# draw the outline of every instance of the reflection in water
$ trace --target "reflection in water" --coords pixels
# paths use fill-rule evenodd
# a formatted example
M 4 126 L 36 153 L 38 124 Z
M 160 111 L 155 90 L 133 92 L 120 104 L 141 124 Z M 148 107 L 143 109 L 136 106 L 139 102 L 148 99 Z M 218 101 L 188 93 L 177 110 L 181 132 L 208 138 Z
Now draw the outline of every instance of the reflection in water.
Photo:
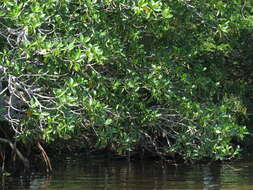
M 202 169 L 203 177 L 202 182 L 204 185 L 204 186 L 203 190 L 208 190 L 213 189 L 211 190 L 216 190 L 220 189 L 220 177 L 221 167 L 213 166 L 203 166 Z
M 182 165 L 177 166 L 160 167 L 159 163 L 153 162 L 132 162 L 130 163 L 122 161 L 107 162 L 105 161 L 72 160 L 68 159 L 67 161 L 59 165 L 58 166 L 52 176 L 47 176 L 36 173 L 26 174 L 15 177 L 14 176 L 2 178 L 1 186 L 3 190 L 26 190 L 30 189 L 53 190 L 116 190 L 187 190 L 231 190 L 235 189 L 246 190 L 253 189 L 253 164 L 245 162 L 243 163 L 223 164 L 203 165 L 188 166 Z
M 34 174 L 35 173 L 31 173 L 29 174 L 23 174 L 19 176 L 7 177 L 2 177 L 2 181 L 4 178 L 4 183 L 1 184 L 2 190 L 17 190 L 36 189 L 41 189 L 45 188 L 50 184 L 51 180 L 51 176 Z

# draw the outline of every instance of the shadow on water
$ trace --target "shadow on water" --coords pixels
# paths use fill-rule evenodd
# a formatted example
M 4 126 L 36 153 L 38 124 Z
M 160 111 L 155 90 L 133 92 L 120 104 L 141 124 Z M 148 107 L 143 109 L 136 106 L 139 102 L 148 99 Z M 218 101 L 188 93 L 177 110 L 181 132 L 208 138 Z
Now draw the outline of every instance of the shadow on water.
M 111 161 L 111 162 L 100 160 L 75 160 L 68 158 L 60 163 L 54 164 L 56 167 L 54 172 L 50 177 L 37 172 L 32 172 L 28 174 L 20 174 L 17 176 L 1 177 L 1 190 L 26 190 L 31 189 L 54 190 L 101 190 L 99 189 L 108 190 L 152 190 L 203 190 L 218 190 L 222 189 L 227 190 L 236 190 L 234 189 L 246 190 L 253 189 L 253 163 L 249 162 L 240 162 L 220 164 L 204 165 L 198 165 L 190 166 L 184 165 L 161 167 L 157 162 L 133 162 L 129 163 L 124 161 Z

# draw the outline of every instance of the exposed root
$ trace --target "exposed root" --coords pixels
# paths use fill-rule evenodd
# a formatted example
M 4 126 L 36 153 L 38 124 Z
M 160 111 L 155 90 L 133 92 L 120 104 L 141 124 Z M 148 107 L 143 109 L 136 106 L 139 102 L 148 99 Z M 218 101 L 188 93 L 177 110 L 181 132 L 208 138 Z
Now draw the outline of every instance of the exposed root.
M 4 138 L 0 138 L 0 142 L 3 142 L 9 144 L 9 145 L 15 153 L 23 163 L 25 167 L 25 168 L 29 168 L 30 164 L 29 165 L 29 160 L 23 156 L 23 155 L 13 143 L 9 140 Z
M 51 162 L 44 149 L 41 145 L 39 141 L 37 142 L 37 146 L 41 152 L 43 159 L 46 165 L 46 170 L 47 172 L 51 172 L 52 170 Z
M 4 173 L 5 169 L 5 158 L 6 160 L 5 153 L 4 152 L 0 152 L 0 156 L 2 160 L 2 163 L 1 167 L 0 174 Z

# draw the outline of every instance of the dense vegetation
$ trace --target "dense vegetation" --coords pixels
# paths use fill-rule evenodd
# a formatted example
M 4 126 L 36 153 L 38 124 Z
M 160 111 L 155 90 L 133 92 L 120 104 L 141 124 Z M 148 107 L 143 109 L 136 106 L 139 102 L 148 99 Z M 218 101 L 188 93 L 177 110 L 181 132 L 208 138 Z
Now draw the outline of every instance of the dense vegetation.
M 251 100 L 252 70 L 253 23 L 252 4 L 244 0 L 204 0 L 198 1 L 188 0 L 4 0 L 0 2 L 0 106 L 1 115 L 0 142 L 2 164 L 6 157 L 12 158 L 15 154 L 26 164 L 32 147 L 37 147 L 49 167 L 49 161 L 43 145 L 54 145 L 56 150 L 66 148 L 61 142 L 80 147 L 86 150 L 97 150 L 102 149 L 111 150 L 120 155 L 139 153 L 146 155 L 151 153 L 163 159 L 173 156 L 189 161 L 208 159 L 215 160 L 229 159 L 237 156 L 241 148 L 238 146 L 250 129 L 245 126 L 248 122 L 247 107 Z

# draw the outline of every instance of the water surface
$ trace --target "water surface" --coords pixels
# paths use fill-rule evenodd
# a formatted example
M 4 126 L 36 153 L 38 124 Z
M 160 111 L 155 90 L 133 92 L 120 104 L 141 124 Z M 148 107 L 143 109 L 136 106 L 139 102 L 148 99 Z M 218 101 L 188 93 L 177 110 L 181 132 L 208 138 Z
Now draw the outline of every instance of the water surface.
M 55 165 L 55 172 L 51 175 L 45 175 L 37 172 L 33 172 L 29 174 L 24 174 L 17 176 L 11 176 L 2 178 L 0 183 L 2 190 L 26 190 L 30 189 L 51 190 L 240 190 L 253 190 L 253 162 L 237 162 L 221 164 L 214 164 L 210 165 L 204 164 L 191 166 L 183 165 L 162 167 L 158 162 L 133 162 L 129 163 L 126 161 L 105 161 L 77 160 L 67 159 Z

